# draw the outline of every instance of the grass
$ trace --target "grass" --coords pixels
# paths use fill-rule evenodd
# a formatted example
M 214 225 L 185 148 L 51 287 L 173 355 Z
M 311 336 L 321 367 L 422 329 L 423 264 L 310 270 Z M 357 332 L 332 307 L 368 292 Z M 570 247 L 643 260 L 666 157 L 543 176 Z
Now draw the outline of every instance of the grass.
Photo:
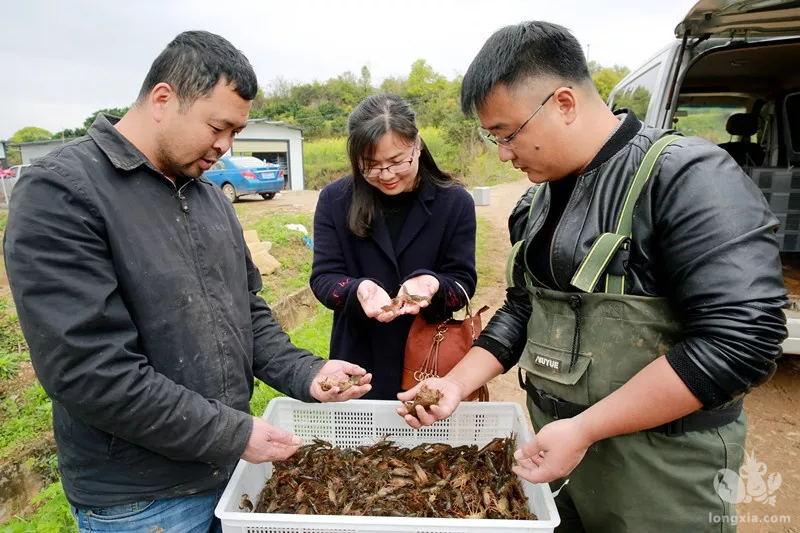
M 0 426 L 0 460 L 7 458 L 14 453 L 27 447 L 35 441 L 41 439 L 43 433 L 50 429 L 52 405 L 43 388 L 37 382 L 20 391 L 11 394 L 0 402 L 0 419 L 4 421 Z
M 327 358 L 329 355 L 329 345 L 333 319 L 333 312 L 320 304 L 318 304 L 317 312 L 313 318 L 308 321 L 302 326 L 288 333 L 291 339 L 294 344 L 300 347 L 308 350 L 317 355 Z
M 481 217 L 477 217 L 476 244 L 476 267 L 478 279 L 480 285 L 486 285 L 491 283 L 496 280 L 500 280 L 504 283 L 505 276 L 503 271 L 504 261 L 499 261 L 494 249 L 493 245 L 497 238 L 496 231 L 490 222 Z
M 19 517 L 0 527 L 0 533 L 58 533 L 76 530 L 75 523 L 70 511 L 61 483 L 57 481 L 50 484 L 34 497 L 31 503 L 37 506 L 37 511 L 32 515 L 26 518 Z
M 718 144 L 730 141 L 731 137 L 726 130 L 727 119 L 731 114 L 745 111 L 744 107 L 683 106 L 678 110 L 685 112 L 685 116 L 678 118 L 675 126 L 683 135 L 698 136 L 702 137 L 714 143 Z
M 333 312 L 318 304 L 318 309 L 316 315 L 299 328 L 288 332 L 293 343 L 297 346 L 308 350 L 317 355 L 327 358 L 329 354 L 329 342 L 333 316 Z M 251 412 L 256 415 L 262 414 L 270 400 L 283 394 L 269 386 L 259 381 L 256 386 L 250 405 Z
M 28 359 L 27 346 L 24 339 L 14 307 L 10 300 L 4 297 L 0 297 L 0 379 L 5 380 L 13 378 L 16 374 L 19 368 L 21 362 Z
M 320 189 L 332 181 L 350 172 L 350 167 L 346 149 L 346 137 L 331 137 L 305 142 L 303 146 L 303 153 L 306 187 L 310 189 Z

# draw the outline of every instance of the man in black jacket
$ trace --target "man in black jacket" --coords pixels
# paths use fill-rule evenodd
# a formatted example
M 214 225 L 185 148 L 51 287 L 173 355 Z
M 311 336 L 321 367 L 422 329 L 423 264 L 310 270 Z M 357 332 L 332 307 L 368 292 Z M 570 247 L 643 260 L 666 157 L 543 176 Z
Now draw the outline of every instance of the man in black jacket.
M 34 162 L 14 192 L 5 239 L 5 258 L 12 291 L 37 376 L 52 400 L 54 427 L 62 482 L 81 531 L 205 531 L 219 528 L 212 511 L 238 459 L 255 463 L 284 459 L 296 451 L 300 439 L 248 414 L 254 376 L 302 401 L 340 401 L 361 396 L 370 389 L 370 376 L 360 367 L 341 361 L 328 362 L 292 345 L 258 292 L 263 288 L 232 206 L 201 174 L 231 147 L 233 136 L 244 128 L 258 83 L 248 60 L 225 39 L 206 32 L 186 32 L 176 37 L 153 63 L 132 109 L 117 123 L 100 115 L 85 136 Z M 345 391 L 320 389 L 322 378 L 362 375 L 357 385 Z
M 536 436 L 518 451 L 515 472 L 533 482 L 569 483 L 556 498 L 562 521 L 559 531 L 720 531 L 735 527 L 734 499 L 718 488 L 721 473 L 739 470 L 746 431 L 741 396 L 771 377 L 786 331 L 782 308 L 786 301 L 775 231 L 777 221 L 756 186 L 724 151 L 700 138 L 685 138 L 645 126 L 630 112 L 611 113 L 594 88 L 579 42 L 563 27 L 539 21 L 503 28 L 490 37 L 467 71 L 462 84 L 462 107 L 466 114 L 476 111 L 488 138 L 498 145 L 499 157 L 521 169 L 534 184 L 511 215 L 510 230 L 515 246 L 509 259 L 507 300 L 461 363 L 444 378 L 427 382 L 445 393 L 438 406 L 411 414 L 398 410 L 414 428 L 450 415 L 460 400 L 491 378 L 519 363 Z M 415 389 L 399 396 L 407 400 Z

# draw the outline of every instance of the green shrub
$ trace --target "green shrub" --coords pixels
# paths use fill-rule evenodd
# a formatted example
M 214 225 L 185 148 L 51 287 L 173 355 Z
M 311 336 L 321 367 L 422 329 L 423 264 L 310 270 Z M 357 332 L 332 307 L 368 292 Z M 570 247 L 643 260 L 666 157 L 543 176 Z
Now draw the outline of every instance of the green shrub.
M 332 181 L 351 172 L 346 150 L 346 137 L 331 137 L 304 142 L 303 151 L 305 174 L 305 189 L 320 189 Z

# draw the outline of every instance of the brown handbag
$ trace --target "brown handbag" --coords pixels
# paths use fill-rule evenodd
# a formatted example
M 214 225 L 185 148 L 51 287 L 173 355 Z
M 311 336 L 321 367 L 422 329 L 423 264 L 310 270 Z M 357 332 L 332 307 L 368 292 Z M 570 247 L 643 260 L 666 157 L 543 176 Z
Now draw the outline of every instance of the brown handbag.
M 482 330 L 481 314 L 488 309 L 488 305 L 483 307 L 475 314 L 472 314 L 469 298 L 463 287 L 456 282 L 467 297 L 466 314 L 464 320 L 448 319 L 442 322 L 430 323 L 420 314 L 415 317 L 408 335 L 404 355 L 404 366 L 401 385 L 404 391 L 410 389 L 419 382 L 432 377 L 444 376 L 464 357 Z M 469 396 L 466 400 L 489 401 L 488 386 L 483 385 Z

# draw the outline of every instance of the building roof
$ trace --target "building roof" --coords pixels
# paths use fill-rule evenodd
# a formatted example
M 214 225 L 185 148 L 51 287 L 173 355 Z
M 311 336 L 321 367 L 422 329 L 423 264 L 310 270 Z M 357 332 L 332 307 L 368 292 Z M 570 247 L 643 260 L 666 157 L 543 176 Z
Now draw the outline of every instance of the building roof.
M 55 139 L 36 141 L 27 142 L 19 143 L 13 143 L 9 142 L 8 146 L 18 147 L 22 147 L 40 145 L 61 144 L 65 144 L 73 140 L 75 138 L 66 138 L 64 139 Z
M 289 124 L 285 122 L 281 121 L 274 121 L 264 118 L 253 118 L 247 120 L 248 124 L 252 123 L 272 125 L 300 131 L 302 131 L 302 128 L 298 126 Z

